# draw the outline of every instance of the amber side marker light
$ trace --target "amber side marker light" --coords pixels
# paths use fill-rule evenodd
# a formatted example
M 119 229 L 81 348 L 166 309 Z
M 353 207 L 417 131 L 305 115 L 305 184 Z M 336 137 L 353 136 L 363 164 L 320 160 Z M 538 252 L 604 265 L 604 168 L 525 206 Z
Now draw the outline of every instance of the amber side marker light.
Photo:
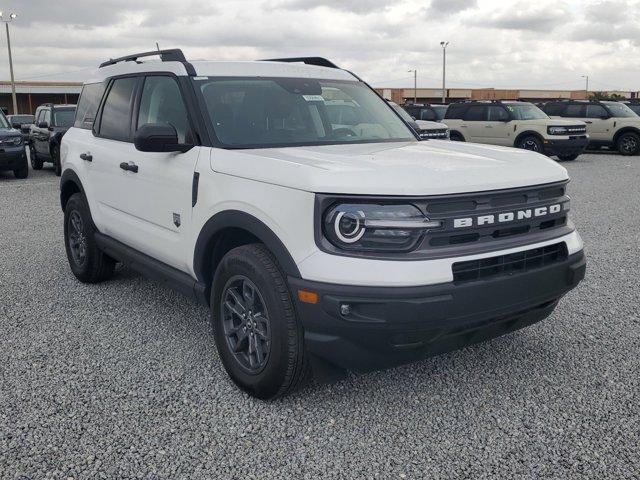
M 317 304 L 318 302 L 318 294 L 314 292 L 299 289 L 298 292 L 298 297 L 301 302 L 312 304 Z

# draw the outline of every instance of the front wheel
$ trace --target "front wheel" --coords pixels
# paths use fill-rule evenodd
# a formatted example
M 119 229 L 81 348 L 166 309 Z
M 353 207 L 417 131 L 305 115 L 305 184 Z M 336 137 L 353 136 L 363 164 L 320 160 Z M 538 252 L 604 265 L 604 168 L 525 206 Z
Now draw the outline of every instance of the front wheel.
M 640 137 L 638 134 L 631 132 L 622 134 L 618 139 L 616 145 L 620 154 L 625 156 L 638 155 L 640 152 Z
M 460 134 L 456 132 L 451 132 L 450 135 L 450 139 L 451 141 L 455 141 L 464 142 L 465 141 L 463 136 Z
M 572 154 L 570 155 L 558 155 L 559 160 L 564 161 L 572 161 L 578 158 L 579 154 Z
M 32 168 L 35 170 L 41 170 L 43 167 L 43 161 L 40 159 L 38 159 L 37 154 L 35 148 L 33 144 L 29 144 L 29 154 Z
M 86 199 L 82 193 L 72 194 L 65 207 L 64 218 L 64 235 L 66 252 L 70 267 L 77 279 L 84 283 L 96 283 L 110 278 L 113 274 L 115 267 L 115 260 L 100 251 L 96 243 L 94 235 L 97 231 L 92 221 L 89 208 Z
M 524 137 L 517 142 L 516 147 L 519 148 L 536 152 L 543 153 L 543 145 L 540 139 L 535 136 L 532 135 Z
M 52 154 L 52 159 L 54 167 L 54 172 L 56 176 L 61 176 L 61 167 L 60 150 L 58 145 L 55 145 L 52 149 L 51 156 Z
M 14 175 L 17 179 L 26 179 L 28 176 L 29 170 L 28 165 L 26 159 L 25 159 L 22 167 L 13 171 Z
M 284 276 L 272 254 L 261 244 L 252 244 L 235 248 L 225 255 L 215 273 L 211 297 L 211 317 L 217 349 L 225 369 L 233 381 L 243 390 L 255 397 L 262 399 L 271 399 L 287 394 L 300 386 L 309 375 L 308 361 L 304 346 L 303 330 L 294 308 Z

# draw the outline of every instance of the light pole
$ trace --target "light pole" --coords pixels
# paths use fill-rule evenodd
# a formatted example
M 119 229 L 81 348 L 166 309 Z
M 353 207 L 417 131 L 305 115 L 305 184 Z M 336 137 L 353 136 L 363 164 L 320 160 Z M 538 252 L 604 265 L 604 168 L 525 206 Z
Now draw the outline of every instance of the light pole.
M 414 75 L 414 104 L 417 103 L 417 69 L 413 69 L 415 70 L 408 70 L 409 73 L 413 73 Z
M 446 49 L 450 42 L 446 41 L 441 41 L 440 44 L 443 50 L 443 69 L 442 90 L 442 103 L 444 104 L 446 101 L 446 92 L 445 88 L 446 74 Z
M 589 94 L 589 76 L 587 75 L 582 75 L 581 78 L 585 78 L 586 80 L 586 82 L 585 95 L 588 100 Z
M 8 17 L 5 17 L 3 12 L 0 11 L 0 19 L 5 23 L 6 31 L 8 52 L 9 58 L 9 62 L 11 82 L 12 93 L 13 109 L 13 115 L 18 114 L 14 75 L 13 69 L 11 48 L 9 28 L 9 23 L 18 16 L 14 13 L 10 13 Z

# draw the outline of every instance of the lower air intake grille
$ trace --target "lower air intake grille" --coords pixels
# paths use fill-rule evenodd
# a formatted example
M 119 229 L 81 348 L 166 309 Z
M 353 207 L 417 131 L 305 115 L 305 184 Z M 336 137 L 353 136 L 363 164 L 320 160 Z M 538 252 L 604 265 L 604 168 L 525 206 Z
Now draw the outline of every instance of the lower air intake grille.
M 480 280 L 500 276 L 529 271 L 562 261 L 567 259 L 568 255 L 566 244 L 561 242 L 556 244 L 511 254 L 469 261 L 454 263 L 452 267 L 454 279 L 454 282 L 466 282 Z

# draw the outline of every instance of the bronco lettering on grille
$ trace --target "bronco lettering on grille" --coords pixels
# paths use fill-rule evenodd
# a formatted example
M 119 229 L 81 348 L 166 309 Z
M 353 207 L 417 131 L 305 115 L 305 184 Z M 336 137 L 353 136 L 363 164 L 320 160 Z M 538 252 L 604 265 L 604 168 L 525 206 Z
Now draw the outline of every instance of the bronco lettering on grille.
M 544 206 L 533 208 L 485 215 L 474 217 L 457 218 L 453 220 L 453 224 L 454 228 L 463 228 L 468 227 L 507 223 L 515 221 L 547 216 L 548 215 L 559 213 L 562 211 L 562 204 L 555 204 L 548 206 Z

